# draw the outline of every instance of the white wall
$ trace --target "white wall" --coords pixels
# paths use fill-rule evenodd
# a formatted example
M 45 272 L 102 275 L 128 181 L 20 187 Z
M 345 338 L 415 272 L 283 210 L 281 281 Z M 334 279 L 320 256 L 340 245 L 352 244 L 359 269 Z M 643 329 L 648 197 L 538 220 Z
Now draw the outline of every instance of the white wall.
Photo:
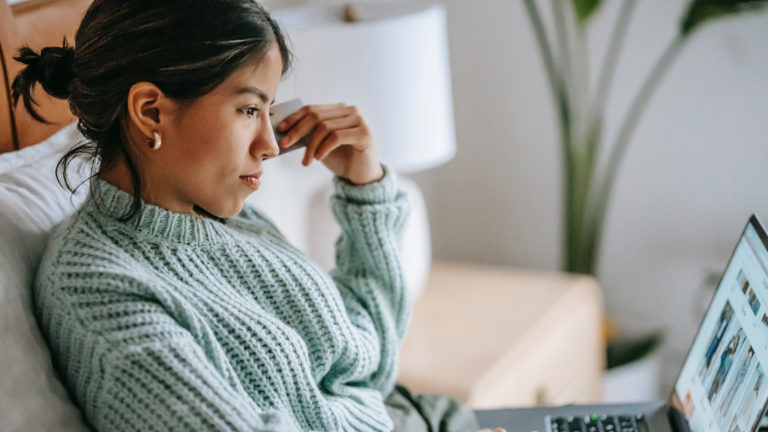
M 628 333 L 661 328 L 666 330 L 664 391 L 669 390 L 696 330 L 708 295 L 702 282 L 710 272 L 721 272 L 750 213 L 755 212 L 768 222 L 768 58 L 765 47 L 768 40 L 768 12 L 708 24 L 692 37 L 658 90 L 634 136 L 621 171 L 610 208 L 599 273 L 609 312 Z M 559 268 L 561 223 L 560 211 L 561 177 L 557 122 L 537 49 L 521 0 L 445 0 L 449 23 L 458 150 L 456 158 L 445 166 L 414 176 L 424 189 L 431 219 L 435 258 L 472 260 L 545 269 Z M 620 118 L 640 82 L 674 33 L 686 2 L 679 0 L 647 0 L 638 2 L 625 45 L 608 110 L 608 132 L 614 133 Z M 603 52 L 619 2 L 613 0 L 599 14 L 589 41 L 595 70 L 598 65 L 594 55 Z M 538 2 L 547 9 L 550 2 Z
M 768 41 L 768 12 L 705 25 L 689 42 L 660 86 L 635 134 L 622 169 L 610 207 L 599 275 L 604 287 L 608 311 L 628 333 L 660 328 L 666 329 L 664 392 L 668 391 L 695 332 L 707 297 L 702 282 L 710 272 L 721 271 L 751 211 L 768 220 L 768 58 L 764 47 Z M 539 55 L 521 0 L 441 0 L 447 6 L 458 152 L 454 160 L 442 167 L 412 176 L 424 191 L 430 213 L 434 258 L 467 260 L 557 270 L 560 261 L 561 209 L 561 174 L 557 124 Z M 678 20 L 687 2 L 680 0 L 638 0 L 608 107 L 608 134 L 614 133 L 621 114 L 655 59 L 675 33 Z M 589 36 L 594 70 L 605 45 L 620 0 L 606 1 Z M 313 2 L 298 0 L 270 0 L 267 5 L 273 7 Z M 537 2 L 548 13 L 550 2 Z

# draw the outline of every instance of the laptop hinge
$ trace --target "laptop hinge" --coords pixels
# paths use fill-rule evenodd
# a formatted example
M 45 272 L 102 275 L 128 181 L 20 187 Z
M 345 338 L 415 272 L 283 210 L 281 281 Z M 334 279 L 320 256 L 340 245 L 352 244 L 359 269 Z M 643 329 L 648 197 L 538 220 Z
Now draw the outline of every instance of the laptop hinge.
M 669 419 L 670 424 L 674 432 L 690 432 L 688 422 L 684 416 L 680 411 L 675 408 L 670 406 L 667 411 L 667 415 Z

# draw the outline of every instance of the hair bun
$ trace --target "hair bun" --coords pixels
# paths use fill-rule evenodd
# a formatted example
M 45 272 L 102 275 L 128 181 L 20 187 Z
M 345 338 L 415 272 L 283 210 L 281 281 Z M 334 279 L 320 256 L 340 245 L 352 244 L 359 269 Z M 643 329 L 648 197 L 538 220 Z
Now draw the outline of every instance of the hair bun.
M 47 92 L 55 97 L 65 99 L 69 97 L 69 88 L 73 78 L 73 72 L 72 67 L 74 55 L 74 49 L 71 47 L 47 47 L 42 49 L 40 57 L 41 72 L 39 81 Z
M 27 65 L 15 78 L 11 86 L 14 105 L 18 102 L 19 97 L 23 97 L 25 106 L 33 117 L 41 121 L 45 122 L 32 107 L 35 103 L 32 97 L 31 92 L 35 82 L 39 82 L 47 93 L 59 99 L 67 99 L 70 93 L 69 91 L 73 78 L 74 47 L 68 46 L 65 38 L 61 47 L 44 47 L 39 54 L 27 46 L 20 48 L 18 55 L 14 59 Z
M 66 37 L 61 47 L 46 47 L 40 50 L 40 55 L 27 46 L 20 48 L 18 57 L 13 58 L 28 66 L 24 71 L 28 82 L 36 81 L 40 83 L 45 91 L 52 96 L 61 99 L 65 99 L 69 97 L 69 87 L 72 82 L 72 64 L 75 54 L 75 49 L 67 45 Z

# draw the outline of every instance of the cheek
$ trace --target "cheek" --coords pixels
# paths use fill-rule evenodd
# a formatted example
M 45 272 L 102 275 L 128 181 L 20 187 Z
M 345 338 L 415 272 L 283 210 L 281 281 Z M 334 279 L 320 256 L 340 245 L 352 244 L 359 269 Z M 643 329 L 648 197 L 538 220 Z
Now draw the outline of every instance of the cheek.
M 235 126 L 232 121 L 217 113 L 207 113 L 207 115 L 190 115 L 185 117 L 185 121 L 181 122 L 175 133 L 175 137 L 178 144 L 175 152 L 177 158 L 187 164 L 186 171 L 190 173 L 199 170 L 207 170 L 220 164 L 216 162 L 225 162 L 230 151 L 231 134 L 230 130 Z

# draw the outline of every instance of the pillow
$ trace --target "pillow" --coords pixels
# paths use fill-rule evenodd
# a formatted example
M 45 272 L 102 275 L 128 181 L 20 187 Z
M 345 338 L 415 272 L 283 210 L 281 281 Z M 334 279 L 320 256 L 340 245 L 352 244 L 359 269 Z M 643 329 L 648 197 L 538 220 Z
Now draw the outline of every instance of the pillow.
M 15 152 L 0 154 L 0 282 L 0 372 L 0 415 L 4 430 L 27 430 L 88 431 L 80 412 L 55 374 L 47 347 L 34 318 L 29 289 L 49 234 L 53 227 L 73 212 L 82 201 L 87 193 L 88 185 L 83 185 L 74 196 L 59 185 L 55 177 L 55 166 L 61 156 L 71 147 L 83 139 L 73 122 L 42 143 Z M 70 179 L 79 184 L 75 171 Z

